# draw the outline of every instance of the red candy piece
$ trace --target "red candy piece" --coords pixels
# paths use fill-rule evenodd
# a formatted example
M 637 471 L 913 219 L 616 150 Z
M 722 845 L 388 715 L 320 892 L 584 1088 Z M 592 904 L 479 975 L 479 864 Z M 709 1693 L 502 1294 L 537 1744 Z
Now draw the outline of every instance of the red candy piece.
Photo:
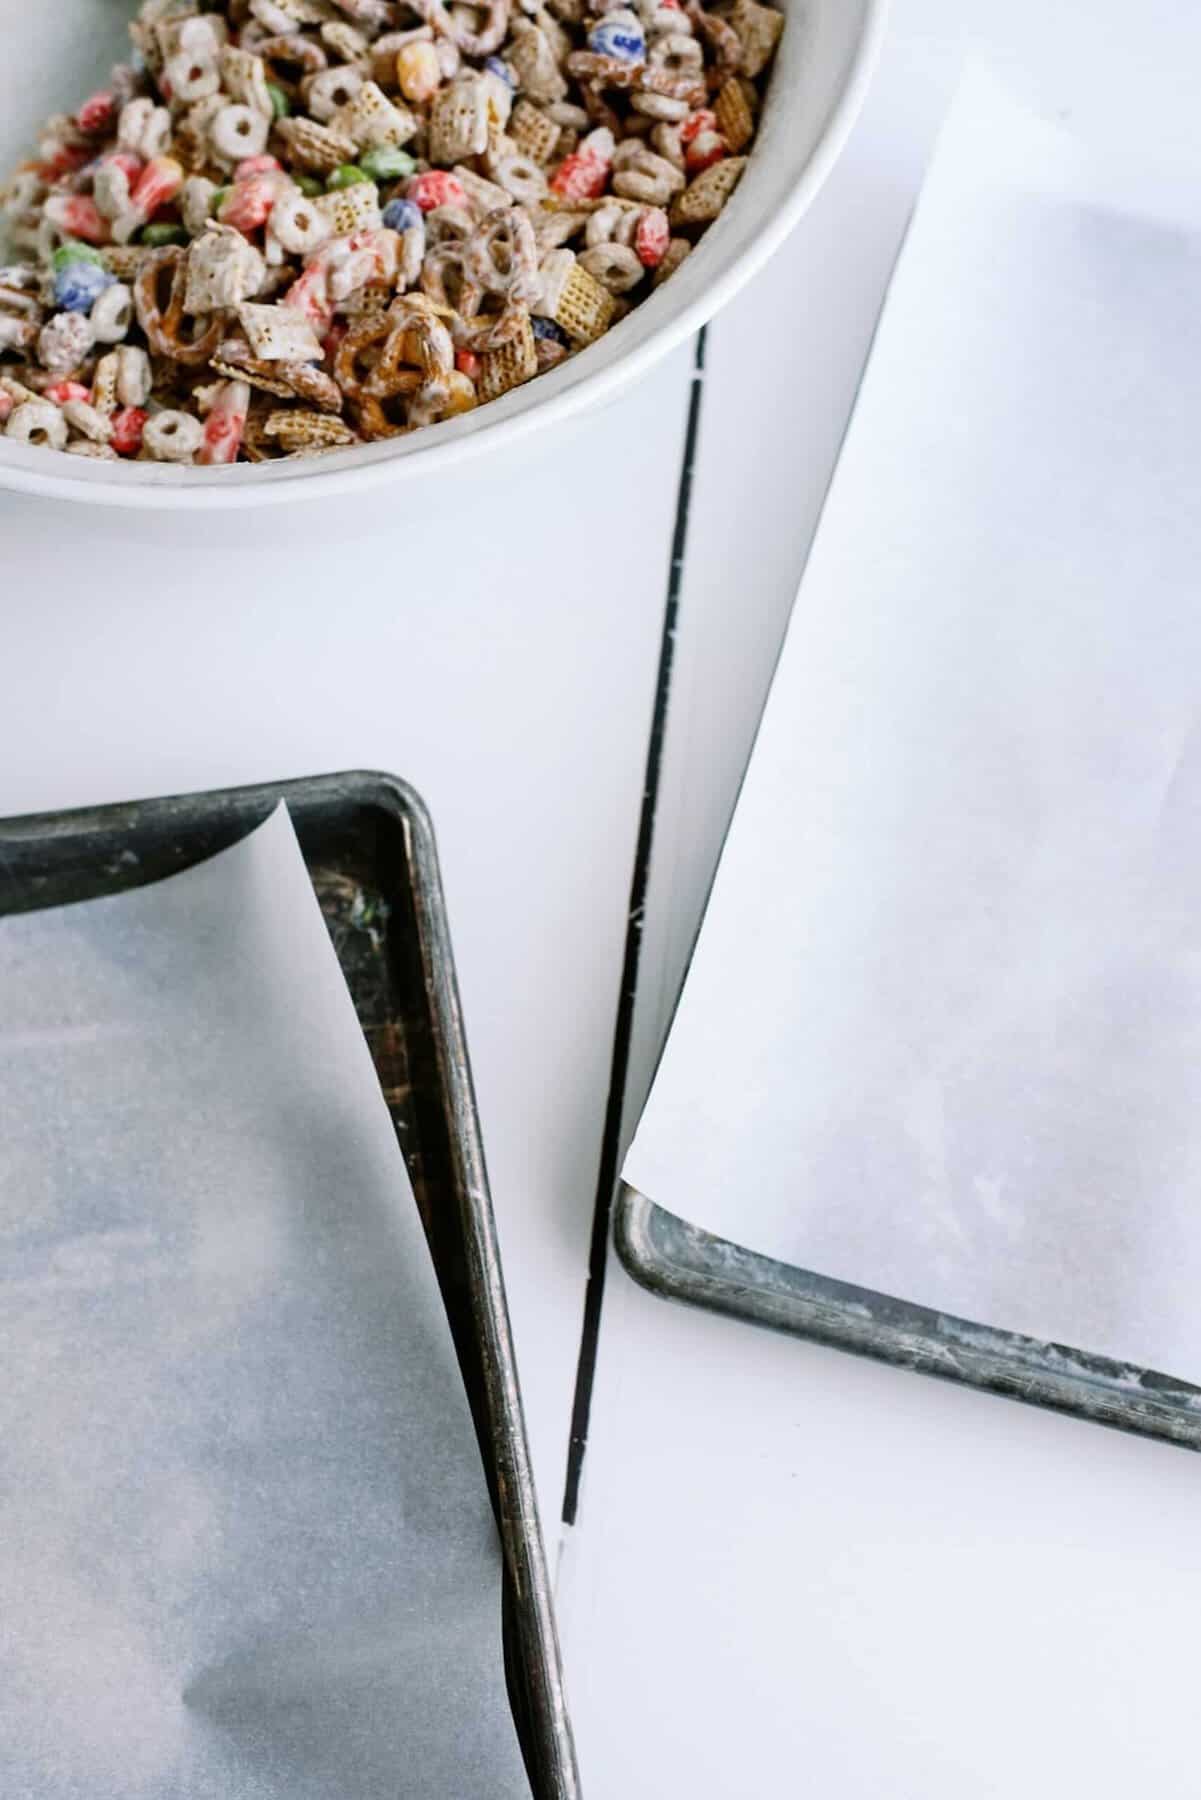
M 110 240 L 110 226 L 89 195 L 53 195 L 46 203 L 47 216 L 67 236 L 95 245 L 107 244 Z
M 89 97 L 79 108 L 76 115 L 76 122 L 80 129 L 90 135 L 105 135 L 115 123 L 117 111 L 115 96 L 110 91 L 100 91 Z
M 455 356 L 455 366 L 458 371 L 473 380 L 478 376 L 480 365 L 479 357 L 474 353 L 465 349 L 460 349 Z
M 243 159 L 236 167 L 234 177 L 237 183 L 254 175 L 280 171 L 282 166 L 274 156 L 265 153 Z
M 136 457 L 141 448 L 144 428 L 149 415 L 145 410 L 137 407 L 126 407 L 116 412 L 112 418 L 113 431 L 111 441 L 112 446 L 119 456 Z
M 580 200 L 598 198 L 603 194 L 608 177 L 610 165 L 595 156 L 582 151 L 578 151 L 563 159 L 551 178 L 549 185 L 554 192 L 570 200 Z
M 698 174 L 729 155 L 729 147 L 723 136 L 716 131 L 704 130 L 694 136 L 685 151 L 685 167 L 692 176 Z
M 699 133 L 715 131 L 717 127 L 717 117 L 711 109 L 703 108 L 694 112 L 682 121 L 679 127 L 679 137 L 681 144 L 687 147 Z
M 246 413 L 225 403 L 217 403 L 205 423 L 202 445 L 197 458 L 198 463 L 205 466 L 218 466 L 235 463 L 242 443 L 246 417 Z
M 60 145 L 37 165 L 38 171 L 42 178 L 50 183 L 66 175 L 75 173 L 91 159 L 92 153 L 90 149 L 80 146 Z
M 246 234 L 265 224 L 277 196 L 276 184 L 269 174 L 259 173 L 236 181 L 222 205 L 219 214 L 221 222 L 235 227 Z
M 332 362 L 342 348 L 342 340 L 349 331 L 349 326 L 345 326 L 340 321 L 332 325 L 321 340 L 321 352 L 327 362 Z
M 328 293 L 326 273 L 321 263 L 316 262 L 307 266 L 282 297 L 282 303 L 301 312 L 313 326 L 319 337 L 328 331 L 333 320 L 333 306 Z
M 142 159 L 131 153 L 118 151 L 107 155 L 102 160 L 103 165 L 113 165 L 119 167 L 124 173 L 131 186 L 142 172 L 144 165 Z
M 63 380 L 44 389 L 44 396 L 61 406 L 72 400 L 89 402 L 91 397 L 90 390 L 86 385 L 72 380 Z
M 131 188 L 130 197 L 131 205 L 143 219 L 149 219 L 160 208 L 176 198 L 182 189 L 184 178 L 182 166 L 171 157 L 153 157 L 143 168 Z
M 461 182 L 451 173 L 433 168 L 412 177 L 405 191 L 405 197 L 411 200 L 425 213 L 442 206 L 467 207 L 467 196 Z
M 641 263 L 648 268 L 657 267 L 665 255 L 670 238 L 670 227 L 667 213 L 658 208 L 648 208 L 640 217 L 635 230 L 633 247 Z
M 5 424 L 13 411 L 16 403 L 11 396 L 0 390 L 0 426 Z
M 324 358 L 331 363 L 336 356 L 337 352 L 348 332 L 348 327 L 340 322 L 336 322 L 331 327 L 326 335 L 322 338 L 321 343 Z

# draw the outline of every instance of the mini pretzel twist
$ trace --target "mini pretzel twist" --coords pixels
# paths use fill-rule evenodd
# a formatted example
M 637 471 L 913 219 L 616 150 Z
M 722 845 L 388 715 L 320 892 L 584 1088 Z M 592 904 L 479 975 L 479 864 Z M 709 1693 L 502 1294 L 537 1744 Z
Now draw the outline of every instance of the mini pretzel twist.
M 486 0 L 486 20 L 479 32 L 473 32 L 463 21 L 453 18 L 441 0 L 410 0 L 410 9 L 438 33 L 452 42 L 463 55 L 475 58 L 484 58 L 494 53 L 503 42 L 508 32 L 512 0 Z
M 715 62 L 707 72 L 707 82 L 710 90 L 715 92 L 722 87 L 728 78 L 739 73 L 743 63 L 743 47 L 738 35 L 727 20 L 704 10 L 693 0 L 689 0 L 685 10 L 688 17 L 701 36 L 705 38 L 714 52 Z
M 454 315 L 448 324 L 456 349 L 469 351 L 478 355 L 485 355 L 502 348 L 520 338 L 525 330 L 528 314 L 524 305 L 509 305 L 500 314 L 480 314 L 469 321 L 460 314 Z
M 421 267 L 421 290 L 434 302 L 458 313 L 467 321 L 478 313 L 483 300 L 483 290 L 473 279 L 467 266 L 467 242 L 447 240 L 428 251 Z
M 532 223 L 527 213 L 520 207 L 498 209 L 485 217 L 466 246 L 464 257 L 466 269 L 472 280 L 489 293 L 505 296 L 509 300 L 530 302 L 536 298 L 539 290 L 537 249 Z
M 443 246 L 447 241 L 462 245 L 470 238 L 476 226 L 471 215 L 465 208 L 448 205 L 444 205 L 434 209 L 424 216 L 424 233 L 427 247 L 431 249 Z
M 151 252 L 144 258 L 134 282 L 134 299 L 139 322 L 153 352 L 190 368 L 208 362 L 221 342 L 224 315 L 214 314 L 197 336 L 184 334 L 187 252 L 182 246 L 171 245 Z
M 297 32 L 266 38 L 256 45 L 255 53 L 262 59 L 269 79 L 294 98 L 299 94 L 301 82 L 325 71 L 329 65 L 328 55 L 320 43 Z
M 444 414 L 450 399 L 450 378 L 454 368 L 454 343 L 446 326 L 428 306 L 406 296 L 394 302 L 386 313 L 366 319 L 347 333 L 335 356 L 335 376 L 365 437 L 378 438 L 430 422 Z M 384 404 L 402 397 L 407 401 L 403 423 L 396 422 Z
M 635 85 L 643 67 L 642 63 L 627 62 L 622 59 L 589 51 L 575 51 L 567 56 L 566 65 L 568 72 L 577 78 L 584 87 L 605 87 L 625 89 Z

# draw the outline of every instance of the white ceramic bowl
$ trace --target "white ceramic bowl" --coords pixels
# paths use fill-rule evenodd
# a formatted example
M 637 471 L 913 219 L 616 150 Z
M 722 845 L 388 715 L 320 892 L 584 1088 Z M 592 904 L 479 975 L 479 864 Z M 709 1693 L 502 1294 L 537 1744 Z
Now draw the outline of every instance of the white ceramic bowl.
M 519 437 L 576 413 L 632 382 L 724 305 L 773 253 L 818 192 L 857 114 L 882 33 L 886 0 L 781 0 L 789 19 L 773 69 L 761 126 L 745 176 L 729 205 L 679 272 L 593 347 L 484 408 L 405 437 L 355 448 L 327 458 L 194 470 L 149 463 L 115 465 L 22 446 L 0 436 L 0 486 L 46 496 L 129 507 L 211 508 L 293 501 L 428 474 L 484 452 L 502 450 Z M 46 115 L 69 107 L 100 83 L 111 64 L 125 55 L 131 0 L 55 0 L 32 8 L 27 0 L 0 0 L 0 167 L 5 173 L 26 153 Z

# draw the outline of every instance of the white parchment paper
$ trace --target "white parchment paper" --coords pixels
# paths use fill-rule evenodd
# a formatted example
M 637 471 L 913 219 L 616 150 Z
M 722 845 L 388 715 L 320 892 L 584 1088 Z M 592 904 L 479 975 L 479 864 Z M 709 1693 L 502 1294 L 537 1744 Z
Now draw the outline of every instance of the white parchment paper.
M 529 1800 L 503 1684 L 500 1632 L 500 1557 L 471 1424 L 418 1215 L 378 1082 L 287 816 L 281 811 L 240 845 L 179 876 L 116 898 L 0 920 L 0 1792 L 9 1800 L 395 1800 Z
M 703 1227 L 782 1260 L 936 1308 L 1201 1380 L 1201 209 L 1198 170 L 1140 170 L 1136 148 L 1116 166 L 1020 112 L 977 75 L 964 88 L 943 137 L 897 272 L 801 592 L 671 1038 L 624 1173 L 636 1188 Z

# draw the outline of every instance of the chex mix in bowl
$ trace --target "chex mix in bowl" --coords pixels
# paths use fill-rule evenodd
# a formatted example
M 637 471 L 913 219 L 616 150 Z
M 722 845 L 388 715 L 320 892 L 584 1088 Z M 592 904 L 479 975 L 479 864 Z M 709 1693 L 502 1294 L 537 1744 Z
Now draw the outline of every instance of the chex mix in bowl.
M 48 123 L 36 153 L 6 183 L 0 234 L 13 261 L 0 268 L 0 427 L 9 438 L 82 456 L 211 465 L 311 454 L 414 430 L 488 402 L 596 341 L 678 267 L 736 189 L 754 138 L 761 86 L 783 27 L 783 14 L 757 0 L 638 0 L 636 9 L 599 0 L 235 0 L 203 11 L 199 0 L 146 0 L 131 28 L 135 52 L 102 90 Z

